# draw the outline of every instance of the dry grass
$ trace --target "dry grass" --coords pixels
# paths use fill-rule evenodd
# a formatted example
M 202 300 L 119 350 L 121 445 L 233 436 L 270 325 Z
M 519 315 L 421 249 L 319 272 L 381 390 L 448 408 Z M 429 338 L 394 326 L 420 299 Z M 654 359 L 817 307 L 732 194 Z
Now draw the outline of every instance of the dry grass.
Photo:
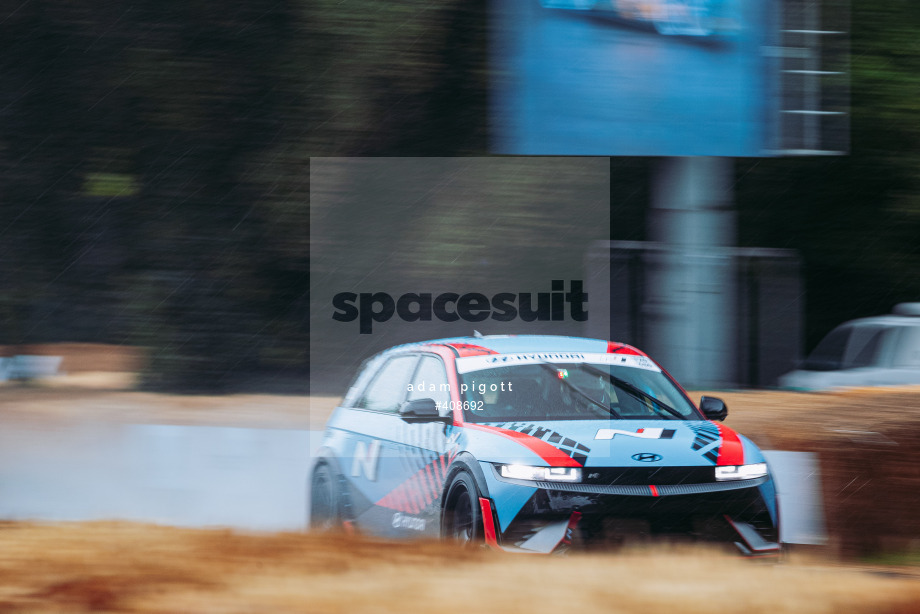
M 89 390 L 132 390 L 138 386 L 140 380 L 139 373 L 107 371 L 86 371 L 66 374 L 43 379 L 37 382 L 41 387 L 64 389 Z
M 729 415 L 726 424 L 751 438 L 762 447 L 769 449 L 800 450 L 814 450 L 817 441 L 848 439 L 883 441 L 876 434 L 899 432 L 920 426 L 920 386 L 893 388 L 866 388 L 832 392 L 811 393 L 780 391 L 691 392 L 691 398 L 697 401 L 702 394 L 721 397 L 729 407 Z
M 445 614 L 476 612 L 678 612 L 708 614 L 714 611 L 753 614 L 860 612 L 920 613 L 920 579 L 884 577 L 824 563 L 800 561 L 774 565 L 748 561 L 708 551 L 692 550 L 624 552 L 617 555 L 577 555 L 559 558 L 458 550 L 440 542 L 389 542 L 357 537 L 296 534 L 246 535 L 225 531 L 181 529 L 121 523 L 43 525 L 11 523 L 0 527 L 0 612 L 191 612 L 214 613 L 259 612 L 374 613 L 435 611 Z
M 60 366 L 60 372 L 67 374 L 90 372 L 125 373 L 135 373 L 143 369 L 146 363 L 145 351 L 141 348 L 117 345 L 89 343 L 54 343 L 49 344 L 15 345 L 0 345 L 0 356 L 28 355 L 59 356 L 63 359 Z
M 871 388 L 829 393 L 808 393 L 761 391 L 718 393 L 730 407 L 728 425 L 746 434 L 763 448 L 772 449 L 809 451 L 818 453 L 828 529 L 833 544 L 846 556 L 856 556 L 888 551 L 916 551 L 920 532 L 920 516 L 916 512 L 920 487 L 920 389 L 907 387 L 897 389 Z

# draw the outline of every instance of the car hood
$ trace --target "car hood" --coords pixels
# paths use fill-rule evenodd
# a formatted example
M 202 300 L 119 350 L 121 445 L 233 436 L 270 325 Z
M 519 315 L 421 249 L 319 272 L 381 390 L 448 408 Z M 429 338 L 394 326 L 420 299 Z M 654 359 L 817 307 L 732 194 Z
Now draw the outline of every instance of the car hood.
M 501 463 L 521 463 L 555 466 L 612 467 L 689 466 L 734 465 L 763 461 L 761 453 L 753 443 L 726 426 L 709 421 L 655 420 L 562 420 L 535 423 L 522 421 L 463 425 L 469 439 L 467 446 L 479 460 Z

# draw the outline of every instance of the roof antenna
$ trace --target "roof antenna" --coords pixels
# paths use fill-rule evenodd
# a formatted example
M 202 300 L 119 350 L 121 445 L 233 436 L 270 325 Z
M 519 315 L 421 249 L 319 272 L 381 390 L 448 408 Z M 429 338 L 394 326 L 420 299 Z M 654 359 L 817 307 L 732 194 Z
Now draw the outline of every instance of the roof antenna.
M 478 330 L 474 330 L 473 335 L 474 338 L 483 338 L 483 336 Z

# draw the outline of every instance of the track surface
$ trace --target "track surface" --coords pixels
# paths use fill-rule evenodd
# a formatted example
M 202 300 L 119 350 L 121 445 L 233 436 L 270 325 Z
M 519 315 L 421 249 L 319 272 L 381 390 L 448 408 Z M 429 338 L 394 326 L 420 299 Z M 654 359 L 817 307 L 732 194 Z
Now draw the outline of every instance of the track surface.
M 196 397 L 129 392 L 13 386 L 0 386 L 0 519 L 76 520 L 117 518 L 196 526 L 220 525 L 270 530 L 303 528 L 305 520 L 307 472 L 317 436 L 308 433 L 321 428 L 337 399 L 274 395 L 243 395 Z M 761 448 L 819 453 L 823 488 L 800 491 L 804 494 L 822 494 L 831 543 L 849 555 L 910 548 L 920 530 L 916 509 L 916 493 L 920 483 L 920 395 L 916 389 L 896 391 L 865 390 L 838 394 L 811 394 L 768 392 L 717 392 L 731 407 L 727 424 L 752 437 Z M 807 526 L 799 527 L 794 542 L 815 531 Z M 806 496 L 781 496 L 781 501 L 806 501 Z
M 308 471 L 311 451 L 317 448 L 322 433 L 308 431 L 196 426 L 72 423 L 51 429 L 17 426 L 0 429 L 0 519 L 75 520 L 125 519 L 185 526 L 225 526 L 261 530 L 299 530 L 305 527 Z
M 122 519 L 192 527 L 223 526 L 252 530 L 301 530 L 306 525 L 309 496 L 308 474 L 313 452 L 319 447 L 323 432 L 318 430 L 159 424 L 133 424 L 99 420 L 35 420 L 39 414 L 32 414 L 33 420 L 8 421 L 0 434 L 0 518 L 23 520 L 63 520 L 68 521 Z M 776 453 L 768 456 L 779 483 L 783 541 L 798 543 L 824 543 L 818 489 L 810 458 L 790 453 Z M 150 417 L 136 407 L 152 402 L 148 395 L 115 394 L 122 418 Z M 86 399 L 44 393 L 26 397 L 46 410 L 39 397 L 65 405 L 92 404 Z M 252 398 L 224 398 L 226 410 L 253 405 Z M 336 399 L 314 401 L 317 412 L 325 414 Z M 167 405 L 180 404 L 188 399 L 163 395 L 160 401 Z M 95 406 L 104 405 L 104 395 L 96 397 Z M 305 409 L 307 403 L 293 399 Z

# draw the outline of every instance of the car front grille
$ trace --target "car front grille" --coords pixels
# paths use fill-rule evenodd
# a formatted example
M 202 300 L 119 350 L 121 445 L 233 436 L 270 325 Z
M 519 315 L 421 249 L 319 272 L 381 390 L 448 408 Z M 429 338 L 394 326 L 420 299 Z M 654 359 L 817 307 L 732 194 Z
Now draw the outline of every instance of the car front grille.
M 749 480 L 744 480 L 702 483 L 660 484 L 653 482 L 648 482 L 642 485 L 637 485 L 568 483 L 540 481 L 534 483 L 538 488 L 555 491 L 578 493 L 632 496 L 648 496 L 653 497 L 696 494 L 737 490 L 758 486 L 767 481 L 766 476 Z M 654 491 L 650 485 L 655 485 Z
M 609 468 L 594 468 L 586 467 L 583 471 L 583 483 L 595 485 L 660 485 L 701 484 L 715 482 L 715 469 L 713 465 L 708 466 L 674 467 L 631 467 Z

